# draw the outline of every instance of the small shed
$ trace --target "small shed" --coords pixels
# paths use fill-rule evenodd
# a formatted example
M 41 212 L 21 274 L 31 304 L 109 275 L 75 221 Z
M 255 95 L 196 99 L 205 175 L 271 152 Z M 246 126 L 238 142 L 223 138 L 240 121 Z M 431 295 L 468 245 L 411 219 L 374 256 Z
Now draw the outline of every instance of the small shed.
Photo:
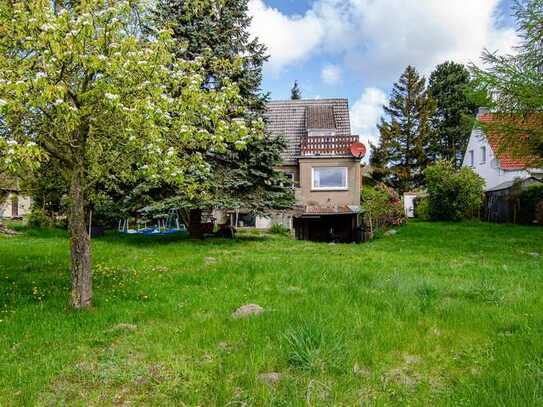
M 484 220 L 496 223 L 509 223 L 532 224 L 535 220 L 535 213 L 534 208 L 529 208 L 522 203 L 521 196 L 522 192 L 526 191 L 529 186 L 534 185 L 543 185 L 542 181 L 533 177 L 505 182 L 487 190 L 485 193 L 486 197 L 483 210 Z

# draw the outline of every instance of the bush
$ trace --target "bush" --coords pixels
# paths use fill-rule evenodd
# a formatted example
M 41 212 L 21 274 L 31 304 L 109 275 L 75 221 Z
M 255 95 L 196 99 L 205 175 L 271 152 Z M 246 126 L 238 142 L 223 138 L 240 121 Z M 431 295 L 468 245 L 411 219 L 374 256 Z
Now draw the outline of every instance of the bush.
M 543 200 L 536 205 L 535 214 L 535 220 L 539 225 L 543 225 Z
M 537 213 L 537 208 L 540 203 L 543 202 L 543 185 L 537 184 L 528 186 L 525 190 L 521 192 L 520 197 L 518 204 L 521 213 L 520 219 L 521 223 L 530 223 L 535 219 L 540 225 L 541 223 L 538 218 Z
M 288 235 L 290 230 L 281 224 L 273 224 L 270 229 L 270 233 L 274 234 L 283 235 Z
M 391 226 L 397 226 L 405 223 L 405 214 L 402 202 L 394 190 L 381 183 L 374 187 L 365 186 L 361 194 L 362 208 L 364 215 L 364 221 L 371 238 Z
M 429 200 L 426 196 L 422 198 L 417 198 L 415 201 L 415 217 L 416 217 L 422 220 L 430 220 L 430 218 Z
M 484 180 L 480 177 L 471 169 L 467 167 L 463 167 L 459 170 L 455 169 L 451 162 L 441 161 L 429 167 L 424 172 L 428 194 L 428 202 L 429 216 L 433 220 L 459 221 L 469 216 L 480 209 L 483 199 Z
M 42 228 L 40 229 L 50 228 L 53 226 L 53 222 L 41 208 L 37 207 L 33 207 L 28 219 L 28 225 L 33 228 Z

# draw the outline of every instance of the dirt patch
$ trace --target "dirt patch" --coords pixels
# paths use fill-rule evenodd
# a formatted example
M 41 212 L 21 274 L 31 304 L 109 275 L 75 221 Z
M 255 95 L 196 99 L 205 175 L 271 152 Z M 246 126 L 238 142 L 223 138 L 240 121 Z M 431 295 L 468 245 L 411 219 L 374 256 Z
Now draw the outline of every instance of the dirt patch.
M 232 317 L 237 319 L 240 318 L 248 317 L 253 316 L 257 316 L 263 313 L 264 309 L 260 306 L 256 304 L 248 304 L 242 306 L 235 311 L 232 315 Z

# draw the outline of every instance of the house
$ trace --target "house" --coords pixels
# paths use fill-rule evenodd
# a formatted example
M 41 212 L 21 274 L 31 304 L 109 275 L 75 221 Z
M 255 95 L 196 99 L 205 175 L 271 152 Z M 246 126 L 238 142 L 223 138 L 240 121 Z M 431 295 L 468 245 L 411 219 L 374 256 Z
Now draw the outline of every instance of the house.
M 0 175 L 0 219 L 16 219 L 21 218 L 30 213 L 32 203 L 31 198 L 20 194 L 18 180 L 12 178 L 2 177 Z
M 526 160 L 514 158 L 504 150 L 500 144 L 500 137 L 488 137 L 481 128 L 474 128 L 471 135 L 463 162 L 463 166 L 470 167 L 485 180 L 486 185 L 484 190 L 489 190 L 501 184 L 514 181 L 516 179 L 525 179 L 531 177 L 539 177 L 543 176 L 543 169 L 531 168 Z M 491 123 L 494 119 L 494 115 L 482 109 L 477 118 L 483 123 Z
M 301 100 L 273 101 L 268 103 L 266 117 L 267 131 L 273 135 L 280 136 L 286 140 L 288 146 L 282 157 L 283 161 L 279 169 L 289 175 L 295 186 L 296 206 L 285 217 L 284 213 L 267 217 L 257 217 L 250 223 L 260 227 L 268 227 L 279 221 L 294 228 L 297 239 L 320 241 L 334 240 L 348 242 L 356 240 L 359 223 L 361 176 L 361 160 L 364 148 L 359 141 L 359 137 L 351 134 L 348 99 L 321 99 L 319 100 Z

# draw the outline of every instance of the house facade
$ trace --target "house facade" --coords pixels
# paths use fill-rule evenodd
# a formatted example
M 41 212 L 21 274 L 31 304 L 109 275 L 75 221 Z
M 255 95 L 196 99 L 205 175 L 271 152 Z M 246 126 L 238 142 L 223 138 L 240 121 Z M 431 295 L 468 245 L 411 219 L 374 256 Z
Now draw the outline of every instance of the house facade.
M 301 100 L 273 101 L 268 104 L 266 113 L 267 131 L 274 136 L 283 137 L 287 143 L 279 170 L 284 171 L 292 180 L 295 188 L 296 206 L 289 211 L 273 214 L 267 217 L 256 217 L 254 226 L 265 228 L 275 223 L 280 223 L 295 230 L 295 234 L 298 239 L 322 241 L 355 241 L 359 223 L 361 176 L 361 157 L 352 155 L 353 145 L 360 147 L 359 137 L 351 134 L 348 99 L 322 99 L 320 100 Z
M 543 176 L 543 169 L 532 168 L 523 160 L 515 158 L 503 150 L 499 144 L 499 137 L 488 137 L 481 128 L 474 128 L 472 132 L 464 158 L 463 165 L 471 168 L 485 180 L 485 190 L 491 190 L 503 184 L 504 185 L 518 179 L 526 179 L 534 176 L 539 177 Z M 482 122 L 491 122 L 494 118 L 491 113 L 483 112 L 478 115 L 478 119 Z

